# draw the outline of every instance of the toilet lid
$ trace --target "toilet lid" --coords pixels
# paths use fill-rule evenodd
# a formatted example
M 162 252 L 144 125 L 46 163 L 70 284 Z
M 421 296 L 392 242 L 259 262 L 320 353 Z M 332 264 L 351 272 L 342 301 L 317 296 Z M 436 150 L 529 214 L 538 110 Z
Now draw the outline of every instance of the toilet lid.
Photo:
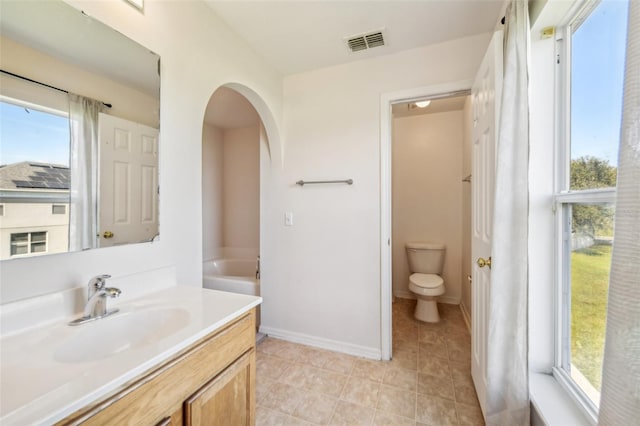
M 420 287 L 425 288 L 435 288 L 443 284 L 443 279 L 439 275 L 431 274 L 414 273 L 410 277 L 410 282 Z

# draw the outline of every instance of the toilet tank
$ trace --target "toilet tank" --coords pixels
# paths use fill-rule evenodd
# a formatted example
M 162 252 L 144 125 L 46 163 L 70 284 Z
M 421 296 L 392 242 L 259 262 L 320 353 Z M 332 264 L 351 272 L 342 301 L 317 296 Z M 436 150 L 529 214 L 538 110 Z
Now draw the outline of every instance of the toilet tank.
M 445 249 L 446 248 L 444 244 L 425 242 L 408 242 L 405 244 L 409 266 L 410 273 L 420 273 L 441 275 L 444 263 Z

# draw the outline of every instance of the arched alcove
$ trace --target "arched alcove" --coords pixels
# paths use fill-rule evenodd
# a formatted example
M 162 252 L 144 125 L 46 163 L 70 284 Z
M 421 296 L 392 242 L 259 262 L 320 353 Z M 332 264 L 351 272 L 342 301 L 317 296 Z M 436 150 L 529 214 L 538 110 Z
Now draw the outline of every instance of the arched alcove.
M 270 109 L 260 95 L 250 88 L 244 85 L 237 83 L 227 83 L 222 86 L 233 90 L 239 93 L 247 99 L 256 110 L 263 124 L 267 138 L 267 142 L 272 162 L 277 161 L 280 165 L 282 161 L 282 153 L 280 136 L 276 122 Z
M 268 184 L 272 181 L 272 169 L 281 167 L 281 153 L 279 135 L 275 120 L 266 103 L 255 91 L 241 84 L 231 83 L 218 87 L 211 96 L 203 116 L 202 147 L 202 195 L 203 287 L 249 294 L 260 295 L 259 258 L 264 245 L 266 228 L 262 225 L 268 210 L 265 205 L 271 198 L 267 193 L 273 185 Z M 232 280 L 224 279 L 225 264 L 234 269 Z M 238 273 L 242 276 L 242 283 L 237 282 Z

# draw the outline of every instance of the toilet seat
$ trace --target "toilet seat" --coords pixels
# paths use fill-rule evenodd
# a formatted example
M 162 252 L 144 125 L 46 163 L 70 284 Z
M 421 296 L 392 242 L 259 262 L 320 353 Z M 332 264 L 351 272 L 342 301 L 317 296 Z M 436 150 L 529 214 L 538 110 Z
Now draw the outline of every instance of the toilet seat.
M 410 276 L 409 285 L 409 290 L 418 295 L 425 296 L 438 296 L 445 293 L 444 283 L 443 279 L 439 275 L 433 274 L 414 273 Z
M 423 288 L 429 289 L 433 289 L 443 284 L 443 279 L 439 275 L 433 274 L 413 273 L 410 277 L 410 283 Z

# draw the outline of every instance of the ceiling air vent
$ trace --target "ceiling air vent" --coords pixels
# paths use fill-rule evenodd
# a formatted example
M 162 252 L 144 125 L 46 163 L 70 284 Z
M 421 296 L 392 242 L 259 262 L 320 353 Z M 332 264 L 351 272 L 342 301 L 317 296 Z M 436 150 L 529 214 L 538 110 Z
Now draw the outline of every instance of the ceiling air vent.
M 380 46 L 384 46 L 384 40 L 383 36 L 382 31 L 376 31 L 376 32 L 355 36 L 349 37 L 347 40 L 348 48 L 353 52 L 364 50 Z
M 367 49 L 367 45 L 364 36 L 362 36 L 358 37 L 352 38 L 347 41 L 349 47 L 352 52 L 356 52 L 361 50 L 365 50 Z
M 384 40 L 382 32 L 378 32 L 370 34 L 369 34 L 365 36 L 365 39 L 368 47 L 371 48 L 380 46 L 384 46 Z

